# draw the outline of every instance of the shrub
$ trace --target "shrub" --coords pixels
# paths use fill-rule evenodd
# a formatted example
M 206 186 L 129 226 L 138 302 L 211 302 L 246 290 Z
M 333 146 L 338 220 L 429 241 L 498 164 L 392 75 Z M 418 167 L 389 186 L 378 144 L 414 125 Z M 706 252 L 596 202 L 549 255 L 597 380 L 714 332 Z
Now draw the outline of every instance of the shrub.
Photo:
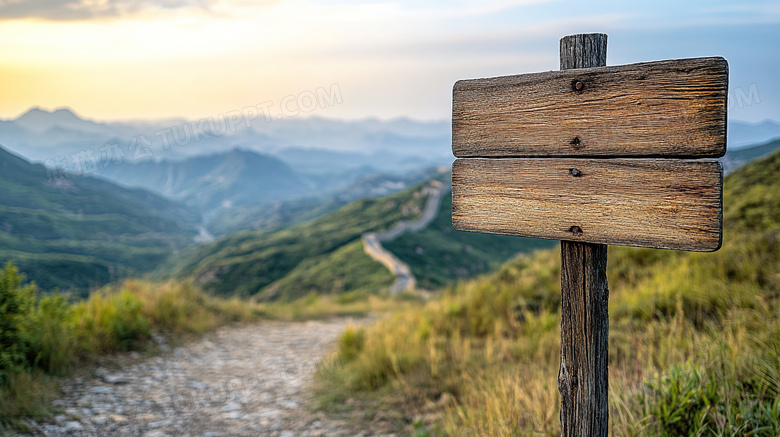
M 34 303 L 34 294 L 35 286 L 31 284 L 20 288 L 20 284 L 24 278 L 12 263 L 8 263 L 5 268 L 0 274 L 0 383 L 6 383 L 11 372 L 24 365 L 27 348 L 27 343 L 25 333 L 21 327 L 26 317 L 29 313 Z
M 365 341 L 365 330 L 361 328 L 357 328 L 353 326 L 348 326 L 339 339 L 339 348 L 340 356 L 347 360 L 353 360 L 363 349 Z
M 73 312 L 73 325 L 80 344 L 88 353 L 99 354 L 130 350 L 137 342 L 150 338 L 150 325 L 143 312 L 143 304 L 142 299 L 126 290 L 117 294 L 101 293 L 93 293 L 87 301 L 75 304 Z
M 68 373 L 76 363 L 78 358 L 78 344 L 72 327 L 69 321 L 73 319 L 73 309 L 63 295 L 51 295 L 39 299 L 33 310 L 29 312 L 23 323 L 23 328 L 26 333 L 29 344 L 27 351 L 27 361 L 30 366 L 55 375 L 63 375 Z

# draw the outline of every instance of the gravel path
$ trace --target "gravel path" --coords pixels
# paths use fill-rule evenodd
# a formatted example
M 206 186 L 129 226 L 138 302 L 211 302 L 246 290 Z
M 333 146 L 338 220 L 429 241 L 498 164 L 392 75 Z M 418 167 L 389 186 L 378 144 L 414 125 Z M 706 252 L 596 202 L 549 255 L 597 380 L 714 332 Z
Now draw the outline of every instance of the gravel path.
M 341 372 L 341 363 L 337 354 L 333 352 L 336 339 L 349 321 L 340 320 L 299 323 L 265 322 L 253 326 L 225 327 L 199 340 L 149 359 L 118 357 L 116 365 L 98 368 L 91 376 L 69 379 L 63 383 L 64 397 L 57 402 L 66 412 L 46 423 L 36 424 L 37 435 L 58 436 L 207 436 L 344 436 L 367 435 L 354 430 L 347 422 L 327 417 L 323 412 L 312 412 L 310 383 L 316 372 Z

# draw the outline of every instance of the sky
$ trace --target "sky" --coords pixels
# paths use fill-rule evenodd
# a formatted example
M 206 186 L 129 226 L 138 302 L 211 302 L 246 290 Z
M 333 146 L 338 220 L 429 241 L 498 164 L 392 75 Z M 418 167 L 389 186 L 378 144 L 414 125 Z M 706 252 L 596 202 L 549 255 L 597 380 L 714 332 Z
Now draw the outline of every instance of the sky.
M 780 62 L 776 46 L 780 39 L 780 1 L 591 1 L 501 0 L 492 2 L 472 0 L 423 1 L 201 0 L 29 0 L 0 0 L 0 119 L 14 118 L 35 105 L 49 110 L 67 106 L 83 117 L 101 121 L 182 117 L 197 119 L 257 105 L 271 113 L 295 111 L 300 115 L 350 119 L 405 117 L 424 120 L 450 119 L 452 84 L 461 79 L 558 70 L 558 40 L 564 35 L 592 32 L 608 33 L 608 65 L 699 56 L 724 56 L 730 63 L 729 118 L 742 121 L 780 120 L 780 86 L 776 85 Z

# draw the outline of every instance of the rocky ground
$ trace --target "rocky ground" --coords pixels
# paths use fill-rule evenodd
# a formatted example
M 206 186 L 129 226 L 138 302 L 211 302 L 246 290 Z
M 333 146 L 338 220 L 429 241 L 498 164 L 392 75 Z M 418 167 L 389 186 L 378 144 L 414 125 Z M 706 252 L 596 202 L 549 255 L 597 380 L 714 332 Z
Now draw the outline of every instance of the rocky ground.
M 316 373 L 342 371 L 341 363 L 334 347 L 337 338 L 349 321 L 339 320 L 298 323 L 266 322 L 251 326 L 225 327 L 199 340 L 147 359 L 131 355 L 118 357 L 85 376 L 68 379 L 63 384 L 64 397 L 55 403 L 65 412 L 44 423 L 33 424 L 37 435 L 56 436 L 142 436 L 151 437 L 174 436 L 336 436 L 381 435 L 380 431 L 362 431 L 354 421 L 330 417 L 312 409 L 311 381 Z

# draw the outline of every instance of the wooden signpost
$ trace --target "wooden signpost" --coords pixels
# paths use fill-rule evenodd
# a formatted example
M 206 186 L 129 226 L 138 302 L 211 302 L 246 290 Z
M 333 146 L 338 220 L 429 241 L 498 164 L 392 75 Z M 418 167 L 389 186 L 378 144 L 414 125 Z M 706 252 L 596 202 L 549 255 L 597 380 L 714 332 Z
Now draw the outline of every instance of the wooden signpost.
M 458 158 L 453 165 L 453 226 L 459 230 L 561 240 L 561 364 L 559 372 L 562 436 L 607 436 L 608 419 L 608 287 L 606 273 L 608 244 L 696 251 L 716 251 L 722 240 L 722 166 L 715 158 L 725 155 L 728 64 L 724 58 L 698 58 L 606 67 L 607 35 L 599 34 L 565 36 L 560 42 L 560 71 L 458 81 L 453 88 L 453 153 Z

